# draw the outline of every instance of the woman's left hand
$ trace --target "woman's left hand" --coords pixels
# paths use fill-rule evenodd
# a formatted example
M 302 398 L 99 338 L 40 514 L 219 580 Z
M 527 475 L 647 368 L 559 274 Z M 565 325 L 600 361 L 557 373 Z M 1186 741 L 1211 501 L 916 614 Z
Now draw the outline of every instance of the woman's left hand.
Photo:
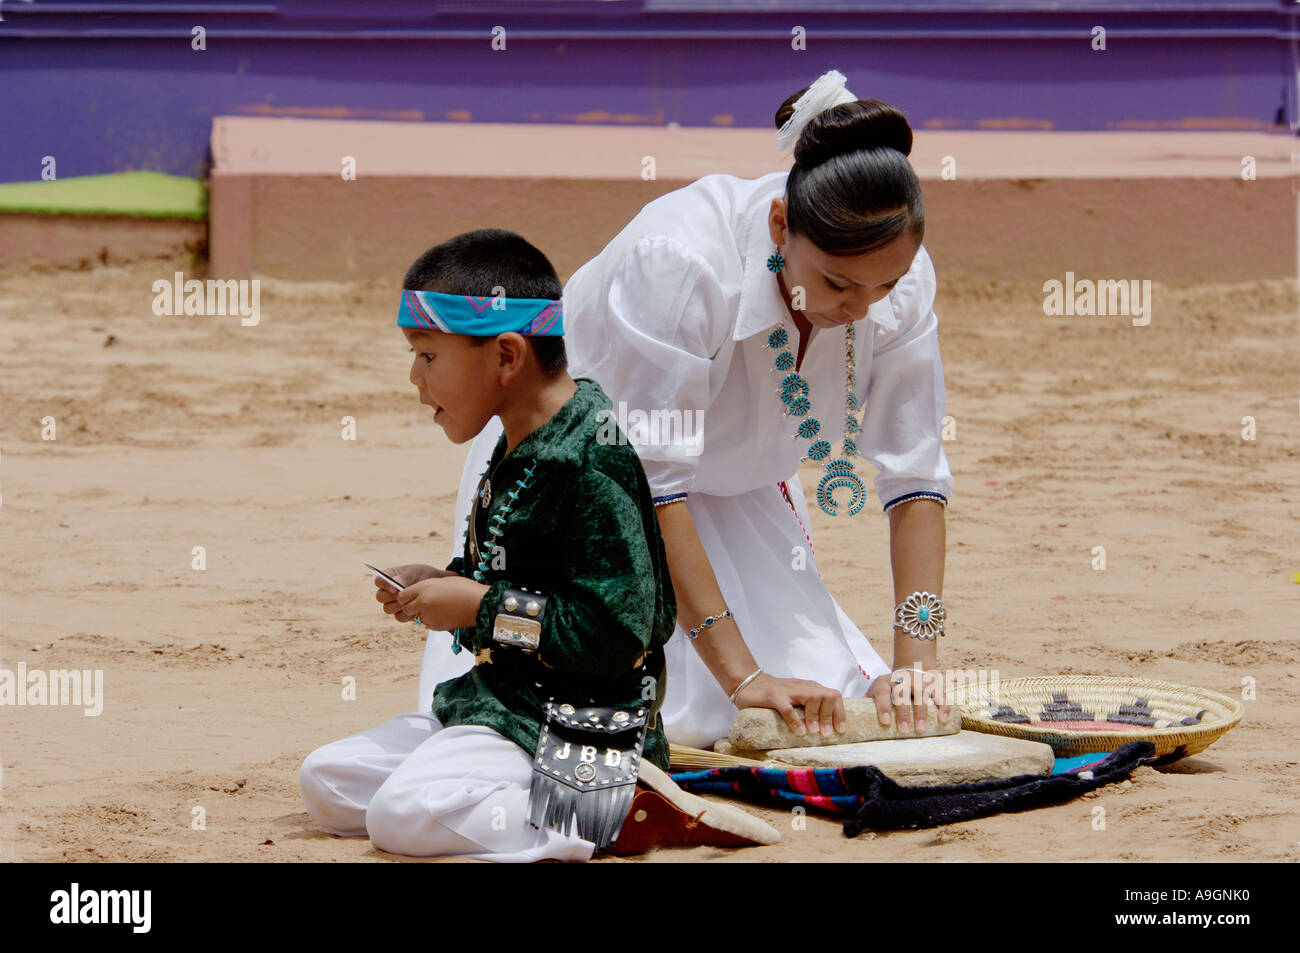
M 945 725 L 951 716 L 951 706 L 944 701 L 942 673 L 936 670 L 923 671 L 917 668 L 903 668 L 874 679 L 868 694 L 875 702 L 880 723 L 888 725 L 892 719 L 896 719 L 899 733 L 910 734 L 915 723 L 917 733 L 927 729 L 927 704 L 937 705 L 939 722 Z
M 407 587 L 395 595 L 401 607 L 395 615 L 396 621 L 408 621 L 418 618 L 428 629 L 447 630 L 475 625 L 482 596 L 490 587 L 474 580 L 453 573 L 423 580 Z

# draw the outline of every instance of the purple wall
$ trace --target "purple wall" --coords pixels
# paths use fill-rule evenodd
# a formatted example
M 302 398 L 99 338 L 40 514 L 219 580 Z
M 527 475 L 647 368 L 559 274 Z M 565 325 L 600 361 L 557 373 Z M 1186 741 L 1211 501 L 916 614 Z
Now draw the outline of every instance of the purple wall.
M 509 122 L 608 122 L 769 127 L 779 102 L 829 67 L 840 68 L 857 94 L 902 107 L 915 127 L 1101 130 L 1129 127 L 1288 130 L 1298 119 L 1296 90 L 1297 5 L 1277 0 L 1158 0 L 1079 3 L 920 0 L 910 3 L 784 3 L 614 0 L 610 2 L 480 3 L 287 0 L 277 3 L 126 3 L 2 0 L 0 30 L 0 182 L 38 179 L 42 156 L 55 155 L 60 178 L 141 168 L 201 177 L 206 169 L 211 118 L 219 113 Z M 807 52 L 791 51 L 789 30 L 797 24 L 808 30 Z M 507 28 L 507 52 L 490 50 L 490 29 L 499 23 Z M 1095 24 L 1107 28 L 1107 50 L 1092 51 L 1089 38 Z M 205 26 L 207 50 L 191 50 L 191 27 Z

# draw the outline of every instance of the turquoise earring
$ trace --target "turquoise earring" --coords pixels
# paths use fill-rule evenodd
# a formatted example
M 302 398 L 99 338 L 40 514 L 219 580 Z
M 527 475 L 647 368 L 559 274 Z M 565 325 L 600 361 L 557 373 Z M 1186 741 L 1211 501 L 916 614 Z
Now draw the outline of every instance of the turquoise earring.
M 767 268 L 774 273 L 778 273 L 782 271 L 785 265 L 785 261 L 779 249 L 769 257 L 767 261 Z

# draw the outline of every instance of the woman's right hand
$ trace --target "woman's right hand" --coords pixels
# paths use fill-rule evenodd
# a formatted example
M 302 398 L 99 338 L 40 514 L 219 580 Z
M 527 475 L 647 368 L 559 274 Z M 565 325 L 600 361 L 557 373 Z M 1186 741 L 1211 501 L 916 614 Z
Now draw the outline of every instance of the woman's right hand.
M 456 574 L 448 571 L 422 564 L 410 564 L 384 569 L 385 573 L 408 587 L 426 579 Z M 401 606 L 396 597 L 396 592 L 388 584 L 376 576 L 374 581 L 377 588 L 376 599 L 380 602 L 384 612 L 395 616 L 396 621 L 403 622 L 412 620 L 401 611 Z
M 830 736 L 832 730 L 843 733 L 847 728 L 847 716 L 841 693 L 813 681 L 793 678 L 778 678 L 764 673 L 744 688 L 737 696 L 734 703 L 738 708 L 771 708 L 779 713 L 795 735 L 820 732 L 824 736 Z M 795 709 L 803 708 L 802 719 Z

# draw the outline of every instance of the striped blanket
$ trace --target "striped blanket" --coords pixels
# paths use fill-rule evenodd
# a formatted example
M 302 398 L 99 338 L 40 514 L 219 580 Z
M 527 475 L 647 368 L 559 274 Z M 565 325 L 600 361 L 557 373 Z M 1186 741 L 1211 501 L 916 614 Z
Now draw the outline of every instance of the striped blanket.
M 1065 802 L 1090 790 L 1124 779 L 1141 763 L 1154 758 L 1154 745 L 1148 741 L 1133 741 L 1108 754 L 1077 758 L 1058 775 L 1026 775 L 960 785 L 907 787 L 897 784 L 873 766 L 838 768 L 806 768 L 726 767 L 672 774 L 679 787 L 697 794 L 729 795 L 769 806 L 815 808 L 844 818 L 844 834 L 854 836 L 866 829 L 882 830 L 932 827 L 1008 811 L 1024 810 Z

